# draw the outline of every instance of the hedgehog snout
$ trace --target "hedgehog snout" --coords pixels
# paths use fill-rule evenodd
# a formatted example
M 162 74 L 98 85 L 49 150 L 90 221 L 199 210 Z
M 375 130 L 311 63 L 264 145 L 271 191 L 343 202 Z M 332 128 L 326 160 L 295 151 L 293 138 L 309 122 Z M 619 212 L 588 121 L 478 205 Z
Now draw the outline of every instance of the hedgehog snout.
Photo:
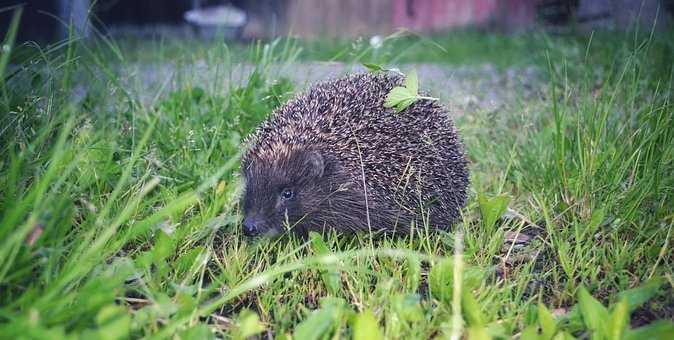
M 262 231 L 266 229 L 264 224 L 266 224 L 264 220 L 256 216 L 246 217 L 243 222 L 243 231 L 245 235 L 250 237 L 259 235 Z

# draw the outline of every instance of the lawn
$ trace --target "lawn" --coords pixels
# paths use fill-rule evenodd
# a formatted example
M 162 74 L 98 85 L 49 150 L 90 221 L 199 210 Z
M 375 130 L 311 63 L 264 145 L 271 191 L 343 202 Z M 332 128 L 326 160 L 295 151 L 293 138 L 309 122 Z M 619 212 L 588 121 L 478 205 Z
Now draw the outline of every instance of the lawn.
M 243 338 L 314 339 L 337 338 L 511 338 L 671 339 L 674 335 L 674 253 L 672 249 L 674 221 L 674 39 L 671 32 L 605 32 L 550 35 L 541 32 L 510 36 L 473 32 L 456 32 L 427 37 L 396 33 L 376 49 L 367 41 L 282 39 L 245 45 L 162 39 L 150 41 L 96 37 L 85 40 L 71 39 L 51 45 L 15 44 L 9 31 L 0 58 L 0 303 L 0 338 Z M 411 235 L 326 234 L 249 240 L 240 233 L 240 179 L 238 167 L 242 139 L 274 109 L 308 85 L 290 75 L 305 72 L 303 65 L 338 65 L 340 73 L 358 69 L 361 63 L 374 63 L 408 72 L 419 69 L 420 82 L 450 107 L 470 158 L 471 180 L 470 198 L 462 219 L 449 233 L 420 228 Z M 458 95 L 438 79 L 438 68 L 463 84 L 480 84 Z

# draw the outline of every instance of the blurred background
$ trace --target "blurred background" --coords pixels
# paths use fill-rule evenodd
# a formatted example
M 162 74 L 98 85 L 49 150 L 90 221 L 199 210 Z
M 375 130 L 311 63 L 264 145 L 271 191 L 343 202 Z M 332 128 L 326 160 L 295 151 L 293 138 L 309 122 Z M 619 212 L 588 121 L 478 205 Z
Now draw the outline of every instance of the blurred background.
M 259 338 L 306 338 L 311 331 L 319 338 L 350 337 L 352 316 L 371 311 L 367 324 L 381 325 L 386 338 L 406 339 L 448 337 L 448 326 L 458 313 L 451 297 L 454 261 L 435 260 L 461 251 L 455 246 L 463 237 L 467 282 L 479 277 L 479 287 L 463 290 L 461 300 L 469 335 L 503 338 L 538 336 L 539 320 L 553 320 L 543 303 L 554 313 L 558 338 L 615 338 L 619 332 L 602 335 L 601 330 L 623 327 L 628 339 L 671 339 L 674 332 L 674 255 L 671 248 L 674 225 L 674 0 L 12 0 L 0 0 L 0 193 L 0 339 L 244 338 L 260 332 Z M 239 159 L 244 140 L 270 113 L 311 84 L 367 68 L 417 74 L 418 85 L 446 107 L 460 133 L 471 166 L 471 190 L 460 233 L 421 231 L 408 238 L 338 237 L 250 241 L 241 237 Z M 370 256 L 391 248 L 420 257 L 397 259 Z M 307 256 L 326 255 L 328 251 L 344 256 L 344 261 L 306 262 Z
M 88 35 L 92 27 L 107 33 L 140 36 L 213 36 L 214 32 L 219 31 L 228 39 L 247 40 L 289 35 L 304 37 L 350 37 L 389 34 L 404 26 L 418 33 L 432 33 L 451 29 L 464 28 L 504 32 L 517 32 L 539 27 L 552 31 L 575 29 L 624 29 L 638 25 L 651 27 L 655 21 L 659 30 L 671 28 L 674 0 L 323 0 L 142 0 L 35 0 L 29 1 L 3 0 L 0 9 L 18 5 L 25 6 L 18 37 L 19 41 L 33 40 L 47 43 L 67 36 L 66 23 L 72 22 L 80 34 Z M 12 11 L 0 11 L 0 22 L 4 32 L 7 27 Z

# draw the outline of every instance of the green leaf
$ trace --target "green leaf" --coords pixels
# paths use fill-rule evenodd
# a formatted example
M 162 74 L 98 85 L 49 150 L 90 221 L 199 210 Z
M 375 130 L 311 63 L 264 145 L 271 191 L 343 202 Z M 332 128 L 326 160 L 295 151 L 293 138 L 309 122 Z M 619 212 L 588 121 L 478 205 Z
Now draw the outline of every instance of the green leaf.
M 662 285 L 662 278 L 655 278 L 638 287 L 623 291 L 618 294 L 618 300 L 626 299 L 628 306 L 628 311 L 631 312 L 642 305 L 656 295 L 659 289 Z
M 578 304 L 585 326 L 594 333 L 593 337 L 603 338 L 606 334 L 606 324 L 608 321 L 608 310 L 588 292 L 584 287 L 580 287 L 578 294 Z
M 566 332 L 560 332 L 556 334 L 553 339 L 556 340 L 574 340 L 575 338 L 570 334 Z
M 416 92 L 411 92 L 408 88 L 399 86 L 393 88 L 389 93 L 386 98 L 384 105 L 384 107 L 389 108 L 394 108 L 398 112 L 403 110 L 410 105 L 415 101 L 417 96 Z
M 470 340 L 488 340 L 492 339 L 492 338 L 487 330 L 487 328 L 482 326 L 472 326 L 467 329 L 468 336 L 466 337 Z
M 436 299 L 448 304 L 451 303 L 453 292 L 453 287 L 454 275 L 453 271 L 454 265 L 453 257 L 448 257 L 433 265 L 429 273 L 429 278 L 428 278 L 431 295 Z M 475 267 L 469 266 L 464 266 L 463 277 L 463 285 L 464 289 L 471 290 L 479 286 L 484 274 Z
M 341 287 L 341 279 L 340 272 L 332 265 L 323 265 L 323 267 L 320 271 L 321 273 L 321 277 L 329 293 L 333 295 L 338 295 Z M 325 243 L 321 235 L 315 232 L 310 232 L 311 243 L 312 249 L 316 255 L 323 255 L 331 253 L 330 249 Z
M 538 303 L 538 321 L 542 331 L 542 337 L 545 339 L 551 339 L 554 335 L 556 331 L 556 325 L 555 321 L 553 317 L 547 308 L 542 303 Z
M 381 65 L 372 63 L 362 63 L 363 66 L 369 70 L 367 71 L 374 72 L 378 72 L 387 70 Z
M 474 326 L 479 328 L 483 328 L 484 324 L 484 318 L 480 310 L 480 307 L 477 301 L 469 290 L 464 289 L 462 292 L 462 311 L 464 315 L 466 321 L 469 326 Z
M 672 339 L 672 335 L 674 334 L 674 323 L 669 320 L 660 320 L 652 323 L 648 325 L 641 327 L 637 329 L 628 331 L 625 335 L 624 340 L 644 340 L 648 339 L 659 340 L 667 340 Z
M 245 308 L 244 310 L 240 312 L 237 320 L 238 326 L 234 337 L 238 339 L 245 339 L 252 336 L 263 332 L 265 329 L 264 325 L 260 321 L 258 315 L 254 312 Z
M 396 294 L 390 297 L 392 309 L 400 320 L 411 323 L 416 323 L 424 321 L 424 312 L 420 304 L 420 298 L 418 294 Z
M 413 257 L 406 260 L 407 268 L 405 278 L 406 282 L 406 286 L 409 291 L 417 291 L 421 278 L 421 266 L 418 258 Z
M 277 334 L 274 339 L 277 340 L 293 340 L 292 336 L 288 333 L 279 333 L 281 334 Z
M 376 73 L 377 72 L 391 72 L 402 75 L 402 74 L 398 68 L 388 68 L 381 64 L 371 63 L 362 63 L 362 67 L 363 66 L 370 72 Z
M 520 340 L 537 340 L 541 339 L 541 336 L 539 336 L 537 327 L 534 325 L 528 325 L 522 332 L 520 338 Z
M 99 310 L 96 318 L 96 322 L 98 326 L 98 334 L 101 339 L 108 340 L 123 339 L 128 338 L 131 320 L 130 316 L 126 309 L 120 306 L 112 305 L 108 305 Z
M 392 108 L 398 113 L 404 110 L 415 102 L 420 99 L 437 100 L 437 98 L 424 97 L 418 95 L 418 80 L 416 71 L 412 70 L 406 77 L 403 86 L 394 87 L 388 94 L 383 107 Z
M 497 321 L 489 323 L 486 327 L 489 334 L 492 338 L 503 339 L 510 338 L 513 330 L 513 325 L 508 321 L 502 319 Z
M 157 233 L 155 244 L 152 250 L 153 258 L 155 265 L 161 262 L 168 257 L 174 254 L 175 252 L 176 241 L 173 237 L 162 231 Z
M 449 258 L 441 261 L 433 266 L 430 271 L 428 280 L 431 294 L 434 298 L 446 303 L 451 304 L 453 288 L 453 261 Z
M 213 333 L 206 324 L 200 323 L 196 325 L 185 330 L 178 332 L 179 336 L 175 338 L 184 339 L 191 339 L 208 340 L 215 339 L 215 335 Z
M 312 231 L 309 234 L 313 251 L 318 255 L 321 255 L 329 253 L 330 251 L 329 247 L 327 246 L 323 240 L 321 235 L 317 233 Z
M 588 225 L 588 229 L 587 229 L 591 236 L 595 232 L 601 223 L 604 219 L 605 215 L 605 210 L 604 208 L 600 208 L 593 211 L 591 217 L 590 221 Z
M 384 339 L 382 334 L 377 320 L 373 312 L 369 310 L 364 311 L 356 316 L 353 325 L 353 340 L 371 340 Z
M 414 93 L 415 97 L 418 93 L 418 79 L 416 70 L 413 70 L 407 74 L 404 83 L 405 87 L 407 88 L 410 93 Z
M 174 263 L 175 272 L 180 275 L 181 275 L 191 269 L 195 262 L 199 256 L 204 250 L 204 245 L 199 245 L 189 250 L 183 254 L 179 257 L 177 259 Z
M 333 298 L 331 299 L 323 299 L 321 308 L 311 313 L 308 318 L 301 322 L 295 329 L 293 336 L 294 339 L 299 339 L 316 340 L 321 339 L 335 329 L 336 323 L 341 317 L 341 312 L 343 307 L 344 301 L 340 299 Z
M 416 97 L 407 99 L 401 101 L 397 107 L 395 108 L 399 111 L 396 112 L 400 112 L 402 111 L 413 104 L 417 99 Z
M 610 333 L 608 335 L 608 339 L 613 340 L 620 340 L 625 329 L 629 321 L 629 316 L 628 305 L 627 301 L 624 297 L 614 308 L 610 315 L 610 319 L 608 325 L 608 329 Z
M 488 198 L 481 194 L 478 197 L 479 206 L 482 217 L 482 223 L 484 230 L 491 231 L 499 217 L 503 215 L 507 209 L 510 198 L 509 196 L 504 194 L 496 196 L 492 198 Z

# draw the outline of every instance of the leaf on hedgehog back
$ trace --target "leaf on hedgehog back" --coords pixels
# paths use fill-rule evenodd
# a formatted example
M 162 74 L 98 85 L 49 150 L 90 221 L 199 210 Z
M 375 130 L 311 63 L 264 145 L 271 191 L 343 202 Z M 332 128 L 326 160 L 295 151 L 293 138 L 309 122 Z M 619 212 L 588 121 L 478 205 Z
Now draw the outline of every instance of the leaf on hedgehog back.
M 369 70 L 367 71 L 374 72 L 384 71 L 386 70 L 382 65 L 371 63 L 362 63 L 363 66 Z
M 388 68 L 380 64 L 370 63 L 362 63 L 361 65 L 367 69 L 368 71 L 373 73 L 380 72 L 392 72 L 401 75 L 405 75 L 397 68 Z
M 407 89 L 416 96 L 418 96 L 418 79 L 417 74 L 415 70 L 413 70 L 406 76 L 404 84 Z
M 387 95 L 384 107 L 389 108 L 394 108 L 395 112 L 398 113 L 402 111 L 408 107 L 416 101 L 416 96 L 411 95 L 407 89 L 402 87 L 396 87 Z
M 403 86 L 394 87 L 388 94 L 383 107 L 390 108 L 394 108 L 395 112 L 398 113 L 402 111 L 420 99 L 437 100 L 436 98 L 421 96 L 418 93 L 418 80 L 416 71 L 412 70 L 406 77 Z
M 386 100 L 384 107 L 389 108 L 394 108 L 395 112 L 398 113 L 402 111 L 408 107 L 416 101 L 416 96 L 409 93 L 407 89 L 403 87 L 396 87 L 387 95 Z
M 416 101 L 418 96 L 418 81 L 415 70 L 407 75 L 403 86 L 394 87 L 387 95 L 384 107 L 389 108 L 394 108 L 397 114 L 408 107 Z

